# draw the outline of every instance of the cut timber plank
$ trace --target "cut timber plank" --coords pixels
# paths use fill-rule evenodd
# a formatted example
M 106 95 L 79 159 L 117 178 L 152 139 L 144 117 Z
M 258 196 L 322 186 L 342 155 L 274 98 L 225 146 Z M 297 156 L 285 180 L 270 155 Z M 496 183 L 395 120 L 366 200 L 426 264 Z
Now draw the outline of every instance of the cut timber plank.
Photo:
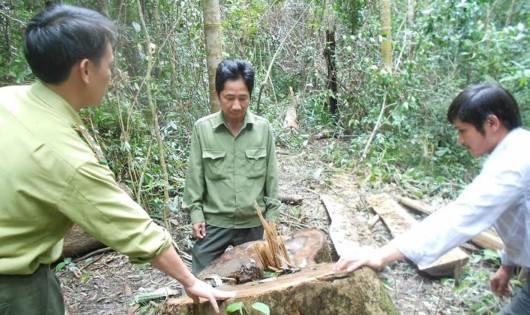
M 352 273 L 334 271 L 335 263 L 325 263 L 303 269 L 299 272 L 279 277 L 266 282 L 254 282 L 231 286 L 224 286 L 220 289 L 231 291 L 236 291 L 236 297 L 225 301 L 219 301 L 220 314 L 227 314 L 226 307 L 236 302 L 242 302 L 247 310 L 251 310 L 251 305 L 258 301 L 269 306 L 271 314 L 286 315 L 349 315 L 353 314 L 376 315 L 398 314 L 382 284 L 370 268 L 362 268 Z M 186 296 L 166 300 L 159 314 L 184 315 L 190 315 L 194 314 L 209 315 L 214 313 L 208 302 L 204 299 L 200 299 L 200 304 L 194 305 L 192 300 Z
M 502 250 L 504 246 L 504 245 L 500 237 L 493 232 L 488 231 L 484 231 L 472 239 L 472 242 L 479 246 L 483 248 L 494 250 Z
M 472 239 L 471 241 L 482 248 L 494 250 L 501 250 L 504 246 L 502 241 L 498 235 L 493 231 L 484 231 Z M 433 211 L 430 206 L 420 201 L 415 200 L 405 197 L 397 197 L 397 200 L 402 204 L 412 209 L 420 212 L 426 214 L 431 214 Z
M 343 256 L 358 248 L 375 244 L 365 223 L 361 222 L 353 216 L 353 209 L 349 208 L 344 202 L 342 198 L 332 195 L 326 195 L 319 195 L 327 211 L 331 221 L 329 229 L 330 237 L 339 256 Z
M 367 197 L 368 202 L 374 210 L 383 220 L 393 236 L 396 237 L 408 230 L 413 226 L 418 223 L 412 216 L 387 194 L 380 194 Z M 439 277 L 444 276 L 453 276 L 458 275 L 462 267 L 467 263 L 469 256 L 459 248 L 455 248 L 444 255 L 430 265 L 420 268 L 421 271 L 433 276 Z

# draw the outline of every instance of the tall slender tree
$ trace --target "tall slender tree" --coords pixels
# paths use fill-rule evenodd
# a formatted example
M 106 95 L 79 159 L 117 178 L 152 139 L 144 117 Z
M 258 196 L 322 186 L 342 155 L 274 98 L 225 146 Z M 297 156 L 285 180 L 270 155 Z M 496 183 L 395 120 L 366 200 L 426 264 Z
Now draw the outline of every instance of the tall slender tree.
M 381 51 L 382 59 L 386 69 L 392 70 L 392 49 L 391 34 L 392 30 L 391 25 L 391 0 L 380 0 L 380 9 L 381 31 L 382 40 L 381 47 Z
M 210 104 L 211 112 L 216 112 L 220 108 L 218 100 L 214 97 L 216 68 L 222 59 L 222 44 L 221 40 L 222 38 L 220 22 L 221 22 L 219 0 L 202 0 L 201 2 L 203 13 L 205 43 L 205 47 L 207 62 L 209 84 Z

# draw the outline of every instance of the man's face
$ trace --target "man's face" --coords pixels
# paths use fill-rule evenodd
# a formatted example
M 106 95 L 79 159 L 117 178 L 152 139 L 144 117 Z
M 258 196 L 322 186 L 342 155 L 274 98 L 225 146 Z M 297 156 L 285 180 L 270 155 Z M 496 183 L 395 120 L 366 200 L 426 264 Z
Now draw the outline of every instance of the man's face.
M 457 117 L 454 122 L 455 129 L 458 131 L 458 142 L 464 146 L 470 153 L 474 157 L 478 157 L 492 152 L 496 144 L 492 135 L 492 131 L 490 123 L 487 119 L 484 123 L 484 133 L 479 132 L 473 124 L 464 122 Z
M 87 97 L 87 106 L 96 106 L 100 105 L 107 91 L 107 89 L 112 74 L 112 70 L 114 66 L 114 58 L 112 50 L 111 45 L 108 45 L 105 53 L 97 65 L 95 62 L 90 61 L 90 90 Z
M 237 80 L 229 80 L 225 82 L 224 89 L 218 95 L 221 110 L 226 121 L 229 122 L 238 123 L 243 121 L 250 101 L 250 94 L 242 78 Z

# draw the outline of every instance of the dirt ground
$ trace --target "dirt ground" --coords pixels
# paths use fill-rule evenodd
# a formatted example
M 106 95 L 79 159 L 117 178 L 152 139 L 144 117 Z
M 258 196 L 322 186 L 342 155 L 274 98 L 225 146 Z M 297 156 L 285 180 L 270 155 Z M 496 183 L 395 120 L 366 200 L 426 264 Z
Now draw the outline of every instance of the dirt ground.
M 288 235 L 300 229 L 315 227 L 328 232 L 329 219 L 320 199 L 320 193 L 333 194 L 339 196 L 367 222 L 375 215 L 366 206 L 364 199 L 368 194 L 381 192 L 402 193 L 397 186 L 389 186 L 378 191 L 369 191 L 362 187 L 362 179 L 357 179 L 353 171 L 345 171 L 333 168 L 324 155 L 332 139 L 316 140 L 304 148 L 291 151 L 284 148 L 279 150 L 280 194 L 302 196 L 303 204 L 296 206 L 283 204 L 281 212 L 281 234 Z M 134 297 L 141 293 L 163 288 L 178 290 L 180 284 L 147 265 L 131 265 L 123 255 L 108 251 L 65 266 L 58 274 L 63 284 L 64 295 L 68 313 L 72 315 L 81 314 L 155 314 L 163 299 L 141 304 L 136 303 Z M 405 262 L 399 262 L 386 267 L 378 273 L 397 309 L 402 315 L 423 314 L 472 314 L 452 285 L 440 279 L 430 279 L 419 274 L 412 264 Z M 372 228 L 372 237 L 381 245 L 390 240 L 390 235 L 382 222 L 378 221 Z M 186 252 L 191 243 L 188 239 L 178 243 L 183 258 L 189 264 L 189 256 Z M 476 295 L 480 296 L 491 293 L 485 287 L 476 287 Z M 176 217 L 175 222 L 183 219 Z M 185 230 L 190 228 L 180 227 Z

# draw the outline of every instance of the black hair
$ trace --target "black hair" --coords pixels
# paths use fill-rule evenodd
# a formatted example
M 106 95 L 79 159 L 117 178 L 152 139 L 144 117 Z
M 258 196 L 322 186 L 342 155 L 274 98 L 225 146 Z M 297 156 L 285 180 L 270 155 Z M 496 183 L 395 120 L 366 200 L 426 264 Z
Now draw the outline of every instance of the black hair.
M 216 71 L 215 86 L 217 92 L 219 95 L 224 88 L 227 80 L 237 80 L 242 79 L 246 86 L 250 95 L 252 95 L 252 91 L 254 86 L 254 81 L 255 73 L 252 67 L 248 61 L 236 59 L 237 60 L 225 60 L 219 63 Z
M 96 11 L 84 8 L 62 4 L 55 4 L 47 7 L 30 20 L 25 31 L 24 46 L 25 57 L 34 75 L 43 82 L 51 84 L 58 84 L 63 82 L 67 79 L 74 64 L 81 60 L 86 58 L 98 65 L 108 46 L 114 44 L 116 40 L 116 24 Z
M 465 88 L 452 102 L 447 113 L 447 119 L 452 125 L 457 118 L 464 122 L 473 124 L 479 132 L 484 133 L 484 129 L 483 125 L 489 115 L 495 115 L 508 130 L 512 130 L 522 125 L 521 117 L 519 112 L 519 108 L 516 101 L 509 91 L 497 85 L 487 84 L 478 84 Z

